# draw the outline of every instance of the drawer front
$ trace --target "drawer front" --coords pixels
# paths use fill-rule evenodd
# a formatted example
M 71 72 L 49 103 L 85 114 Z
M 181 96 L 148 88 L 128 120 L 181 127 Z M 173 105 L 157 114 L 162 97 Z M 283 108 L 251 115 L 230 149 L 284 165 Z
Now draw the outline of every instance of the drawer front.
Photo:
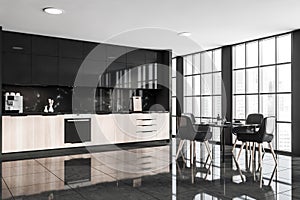
M 138 125 L 137 128 L 136 132 L 156 132 L 157 130 L 157 129 L 156 125 L 148 125 L 142 126 Z
M 148 120 L 136 120 L 136 124 L 137 126 L 141 126 L 146 125 L 144 126 L 151 125 L 156 125 L 156 120 L 150 119 Z

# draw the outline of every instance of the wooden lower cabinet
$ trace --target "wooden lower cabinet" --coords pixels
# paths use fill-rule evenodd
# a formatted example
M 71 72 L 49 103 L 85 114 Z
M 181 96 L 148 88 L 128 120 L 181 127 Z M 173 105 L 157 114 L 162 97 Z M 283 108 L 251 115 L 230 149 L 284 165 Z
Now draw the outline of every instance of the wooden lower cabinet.
M 160 140 L 166 140 L 170 138 L 169 129 L 169 113 L 153 113 L 149 114 L 128 114 L 88 115 L 91 119 L 91 142 L 75 143 L 64 143 L 64 123 L 65 115 L 47 116 L 36 115 L 28 116 L 2 116 L 2 153 L 29 151 L 64 148 L 87 146 L 102 145 L 137 142 Z
M 62 147 L 63 143 L 63 118 L 59 116 L 30 116 L 14 117 L 4 116 L 2 126 L 2 152 L 5 153 L 12 152 L 29 151 L 58 148 Z
M 116 143 L 140 142 L 147 141 L 162 140 L 166 140 L 170 138 L 169 125 L 169 113 L 151 113 L 147 114 L 131 114 L 127 115 L 121 114 L 115 114 L 114 118 L 115 120 L 115 124 L 116 132 L 115 130 Z
M 112 115 L 92 115 L 91 131 L 91 135 L 92 139 L 91 145 L 111 144 L 114 144 L 115 142 L 115 130 L 114 123 Z

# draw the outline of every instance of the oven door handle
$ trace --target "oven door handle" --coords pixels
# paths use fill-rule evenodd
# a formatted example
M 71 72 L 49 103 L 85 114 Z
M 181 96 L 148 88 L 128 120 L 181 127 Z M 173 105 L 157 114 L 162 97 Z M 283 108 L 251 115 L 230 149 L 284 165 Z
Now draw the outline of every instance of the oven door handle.
M 91 120 L 89 119 L 68 119 L 67 122 L 88 122 Z

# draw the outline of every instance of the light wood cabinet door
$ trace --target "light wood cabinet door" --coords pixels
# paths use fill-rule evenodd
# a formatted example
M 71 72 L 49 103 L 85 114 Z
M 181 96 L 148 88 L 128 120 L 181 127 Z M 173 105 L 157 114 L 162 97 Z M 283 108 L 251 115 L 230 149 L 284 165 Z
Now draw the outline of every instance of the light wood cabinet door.
M 156 140 L 166 140 L 170 139 L 170 118 L 169 113 L 157 113 L 157 133 Z
M 64 123 L 63 117 L 59 116 L 35 116 L 34 119 L 34 139 L 35 149 L 37 150 L 48 149 L 59 148 L 63 147 L 64 143 L 63 144 L 64 138 L 64 130 L 63 121 Z
M 91 131 L 92 137 L 92 145 L 110 144 L 114 144 L 115 142 L 115 127 L 114 122 L 112 118 L 112 115 L 96 115 L 92 117 L 92 127 Z
M 137 141 L 136 128 L 136 123 L 135 116 L 131 114 L 114 114 L 113 117 L 113 119 L 115 127 L 115 133 L 116 143 L 120 143 L 135 142 Z
M 34 148 L 34 122 L 32 117 L 15 117 L 5 116 L 3 117 L 2 118 L 3 122 L 2 123 L 2 148 L 3 148 L 2 152 L 4 153 L 13 152 L 24 151 L 33 150 Z

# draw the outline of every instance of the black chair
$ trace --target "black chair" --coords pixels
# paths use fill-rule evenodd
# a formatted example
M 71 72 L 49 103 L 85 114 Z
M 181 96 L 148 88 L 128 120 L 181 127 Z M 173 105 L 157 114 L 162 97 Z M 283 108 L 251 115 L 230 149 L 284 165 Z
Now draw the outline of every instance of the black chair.
M 176 160 L 181 152 L 181 154 L 185 162 L 184 156 L 182 152 L 182 148 L 183 148 L 185 142 L 188 140 L 192 142 L 198 141 L 199 142 L 203 142 L 208 152 L 208 156 L 206 160 L 205 165 L 207 164 L 209 157 L 212 161 L 211 151 L 208 142 L 208 140 L 212 138 L 212 132 L 210 131 L 210 127 L 205 125 L 196 125 L 192 123 L 193 119 L 193 115 L 187 114 L 182 114 L 182 116 L 177 118 L 178 127 L 177 136 L 180 140 L 176 156 Z M 191 164 L 194 156 L 191 149 Z
M 271 151 L 274 160 L 277 166 L 277 160 L 271 143 L 273 139 L 273 133 L 275 129 L 276 120 L 275 117 L 267 117 L 265 118 L 264 118 L 260 127 L 258 131 L 254 133 L 244 132 L 239 132 L 239 134 L 237 134 L 237 139 L 243 143 L 244 144 L 247 142 L 253 142 L 252 159 L 253 162 L 254 158 L 255 146 L 256 142 L 258 144 L 259 156 L 259 160 L 260 168 L 262 165 L 262 156 L 263 142 L 267 142 Z M 242 149 L 241 147 L 240 151 L 241 153 Z
M 249 114 L 247 117 L 245 125 L 253 124 L 257 124 L 261 125 L 261 124 L 263 120 L 263 116 L 262 114 L 254 113 L 253 114 Z M 257 130 L 253 127 L 249 126 L 237 126 L 239 127 L 235 127 L 232 129 L 232 133 L 237 136 L 240 133 L 255 133 L 256 131 Z M 236 146 L 238 139 L 238 137 L 236 137 L 233 147 L 232 152 L 233 152 Z M 248 149 L 248 145 L 246 142 L 246 149 Z M 242 145 L 241 149 L 243 149 L 244 146 Z

